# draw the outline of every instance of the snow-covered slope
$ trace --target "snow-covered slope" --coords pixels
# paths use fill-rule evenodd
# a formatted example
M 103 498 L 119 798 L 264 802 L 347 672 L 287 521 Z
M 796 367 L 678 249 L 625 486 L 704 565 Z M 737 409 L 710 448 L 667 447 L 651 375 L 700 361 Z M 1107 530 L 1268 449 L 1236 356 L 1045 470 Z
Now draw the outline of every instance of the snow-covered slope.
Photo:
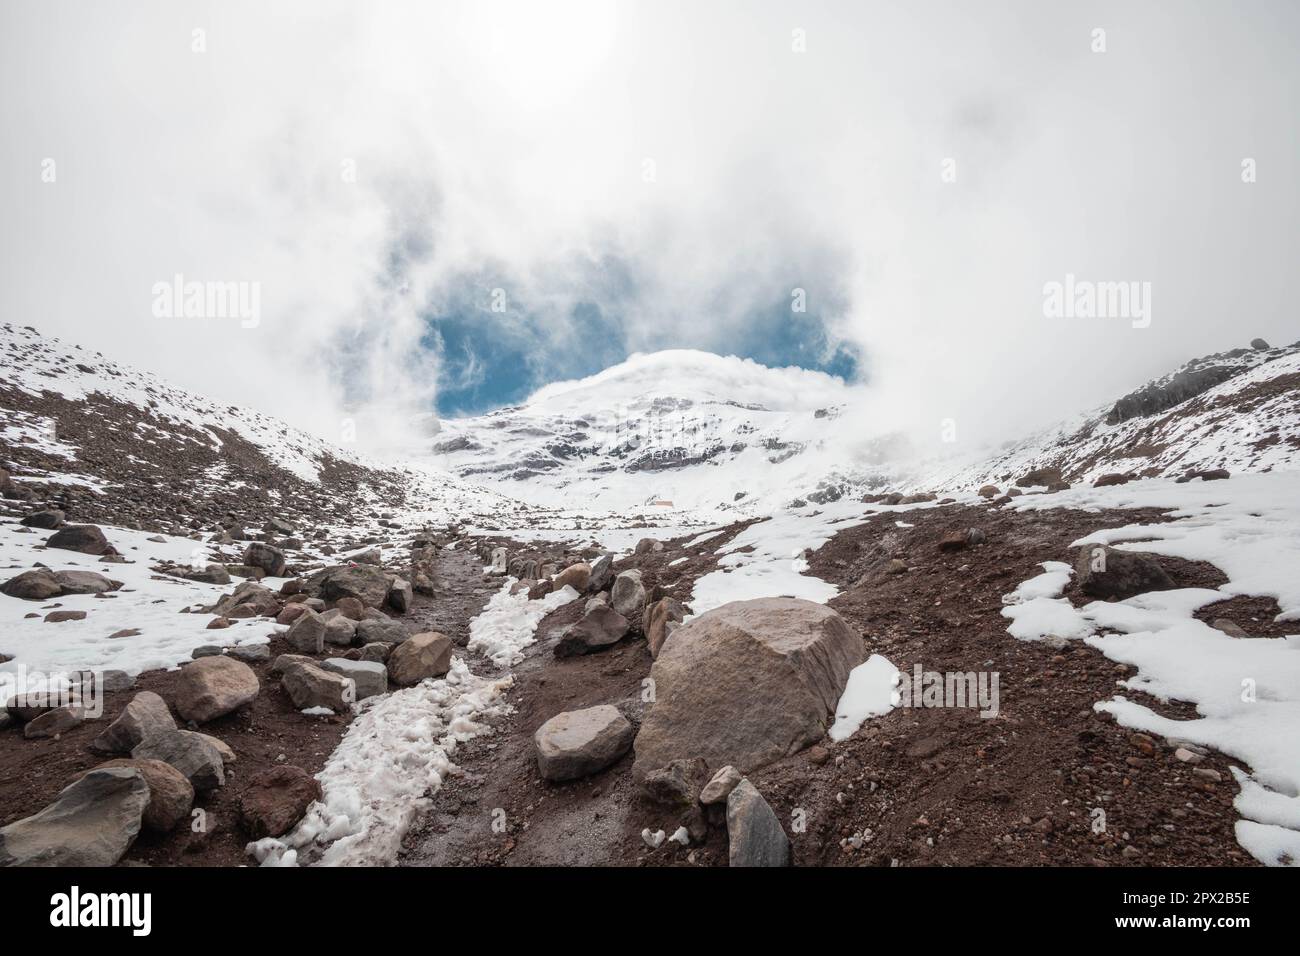
M 1232 472 L 1263 472 L 1300 467 L 1300 343 L 1284 348 L 1241 349 L 1197 359 L 1106 406 L 1088 412 L 1004 448 L 999 454 L 966 464 L 936 463 L 921 469 L 905 481 L 905 489 L 952 490 L 1013 481 L 1034 469 L 1058 467 L 1065 482 L 1090 483 L 1106 473 L 1126 473 L 1138 477 L 1179 476 L 1189 471 L 1224 468 Z
M 838 494 L 847 411 L 857 391 L 827 374 L 793 368 L 771 369 L 748 360 L 688 350 L 673 350 L 633 357 L 590 378 L 546 386 L 523 404 L 474 418 L 446 421 L 431 450 L 434 460 L 463 477 L 486 481 L 522 499 L 555 505 L 620 508 L 648 506 L 680 510 L 718 508 L 746 513 L 757 505 L 780 506 L 801 495 Z

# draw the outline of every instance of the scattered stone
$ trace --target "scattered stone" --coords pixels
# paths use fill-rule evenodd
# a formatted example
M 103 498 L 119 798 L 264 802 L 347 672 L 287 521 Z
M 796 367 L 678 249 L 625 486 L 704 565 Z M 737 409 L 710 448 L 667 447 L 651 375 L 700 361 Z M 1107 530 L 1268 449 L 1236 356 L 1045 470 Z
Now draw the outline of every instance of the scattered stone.
M 142 817 L 143 828 L 159 833 L 167 833 L 189 816 L 195 794 L 193 786 L 177 769 L 162 761 L 151 759 L 138 759 L 116 758 L 100 764 L 93 770 L 121 768 L 137 770 L 142 776 L 149 788 L 149 799 Z
M 1093 487 L 1103 487 L 1121 485 L 1133 480 L 1134 476 L 1128 473 L 1107 473 L 1097 478 L 1094 482 Z
M 684 619 L 685 611 L 680 602 L 670 597 L 665 597 L 647 606 L 643 618 L 643 628 L 647 641 L 648 648 L 652 657 L 657 657 L 664 643 L 669 636 Z
M 28 722 L 24 728 L 24 736 L 28 739 L 39 739 L 56 737 L 82 724 L 85 720 L 85 712 L 80 706 L 67 705 L 48 710 Z
M 252 703 L 260 691 L 260 684 L 256 673 L 246 664 L 226 656 L 213 656 L 203 658 L 183 667 L 178 680 L 173 702 L 179 715 L 184 719 L 196 723 L 204 723 L 233 712 Z
M 589 592 L 603 591 L 613 579 L 613 556 L 609 554 L 603 554 L 590 564 L 591 570 L 587 586 Z
M 88 613 L 83 610 L 57 610 L 49 613 L 44 617 L 44 621 L 48 623 L 57 623 L 71 621 L 78 621 L 86 619 Z
M 51 804 L 36 814 L 0 828 L 0 866 L 103 867 L 115 865 L 130 847 L 140 831 L 143 815 L 149 802 L 149 787 L 139 770 L 131 768 L 94 769 L 66 787 Z
M 1075 564 L 1076 578 L 1083 593 L 1095 598 L 1122 600 L 1144 592 L 1173 589 L 1177 586 L 1152 555 L 1100 546 L 1084 546 L 1079 549 Z
M 269 577 L 283 577 L 287 570 L 287 559 L 283 551 L 269 544 L 261 542 L 250 542 L 246 548 L 241 559 L 244 565 L 262 569 Z
M 651 553 L 662 552 L 664 549 L 664 544 L 656 539 L 650 538 L 643 538 L 638 541 L 634 549 L 634 554 L 639 556 Z
M 335 602 L 348 597 L 356 598 L 366 607 L 379 607 L 384 604 L 390 589 L 390 576 L 379 567 L 368 565 L 351 565 L 331 568 L 312 576 L 307 587 L 319 591 L 318 596 L 327 601 Z
M 151 691 L 140 691 L 101 735 L 91 742 L 90 750 L 103 754 L 129 753 L 140 743 L 155 734 L 176 729 L 176 724 L 164 700 L 157 694 Z
M 325 670 L 314 663 L 295 663 L 286 667 L 281 678 L 281 685 L 297 709 L 301 710 L 317 707 L 324 707 L 341 714 L 353 701 L 353 688 L 350 682 L 339 674 Z
M 406 613 L 411 607 L 413 603 L 413 589 L 411 584 L 403 578 L 395 577 L 387 595 L 388 606 L 398 613 Z
M 171 765 L 187 778 L 197 792 L 203 793 L 222 786 L 225 781 L 224 762 L 219 751 L 205 735 L 182 729 L 173 729 L 158 732 L 150 735 L 132 749 L 131 756 L 136 759 L 156 759 Z
M 701 757 L 674 760 L 665 767 L 654 770 L 647 774 L 641 789 L 652 800 L 665 806 L 688 808 L 695 805 L 703 789 L 710 779 L 707 765 Z
M 1241 639 L 1248 639 L 1250 636 L 1246 631 L 1232 620 L 1224 618 L 1218 618 L 1211 623 L 1211 627 L 1217 629 L 1231 637 Z
M 394 645 L 402 644 L 411 635 L 408 626 L 400 621 L 385 617 L 380 617 L 363 620 L 357 624 L 356 632 L 357 640 L 363 645 L 379 642 Z
M 447 635 L 437 632 L 427 632 L 412 636 L 394 648 L 389 657 L 387 668 L 391 681 L 399 686 L 412 686 L 427 678 L 444 676 L 450 668 L 452 649 L 452 641 Z
M 60 529 L 46 541 L 46 548 L 66 550 L 93 555 L 101 555 L 109 553 L 112 549 L 100 528 L 94 525 L 68 525 Z
M 729 865 L 733 867 L 782 867 L 790 865 L 791 855 L 789 840 L 771 808 L 756 788 L 746 779 L 742 779 L 727 797 L 727 824 L 729 847 Z
M 765 765 L 821 740 L 846 685 L 849 672 L 864 660 L 863 640 L 830 607 L 795 598 L 767 598 L 726 604 L 689 621 L 665 644 L 651 670 L 657 700 L 643 721 L 637 739 L 633 777 L 637 780 L 679 758 L 701 756 L 711 766 L 733 765 L 743 773 Z
M 340 658 L 328 658 L 321 663 L 321 668 L 338 674 L 353 681 L 355 689 L 354 700 L 358 701 L 388 692 L 388 672 L 383 663 L 351 660 Z
M 1183 747 L 1179 747 L 1174 752 L 1174 757 L 1182 763 L 1197 764 L 1203 761 L 1204 757 Z
M 996 485 L 984 485 L 979 488 L 977 492 L 978 495 L 987 499 L 993 498 L 999 495 L 1000 492 Z
M 359 660 L 382 663 L 386 663 L 391 653 L 393 645 L 388 643 L 380 642 L 371 642 L 362 646 L 359 651 Z
M 580 594 L 586 592 L 591 581 L 592 575 L 592 565 L 580 561 L 565 568 L 554 578 L 553 585 L 555 590 L 561 590 L 566 586 L 572 587 Z
M 309 654 L 323 654 L 327 624 L 319 615 L 305 607 L 303 611 L 291 625 L 285 635 L 285 639 L 295 650 Z
M 699 802 L 703 805 L 712 805 L 726 800 L 730 794 L 743 779 L 742 773 L 733 766 L 728 765 L 717 771 L 701 791 L 699 797 Z
M 629 625 L 626 618 L 608 606 L 599 606 L 585 613 L 584 617 L 565 629 L 554 649 L 555 656 L 562 658 L 583 655 L 602 650 L 618 642 L 628 633 Z
M 956 531 L 945 533 L 938 543 L 938 549 L 942 552 L 952 552 L 962 550 L 966 548 L 968 544 L 966 532 Z
M 27 527 L 45 530 L 55 530 L 63 524 L 66 516 L 62 510 L 50 509 L 36 512 L 28 515 L 21 519 L 20 524 Z
M 627 752 L 636 733 L 630 722 L 612 705 L 600 705 L 586 709 L 562 712 L 540 726 L 534 735 L 539 771 L 543 778 L 555 782 L 573 780 L 593 774 L 613 764 Z
M 357 623 L 351 619 L 338 612 L 328 612 L 320 618 L 325 621 L 326 627 L 324 637 L 324 642 L 329 645 L 347 647 L 352 645 L 356 637 Z
M 226 629 L 233 625 L 233 621 L 229 618 L 225 617 L 216 617 L 206 625 L 206 629 Z M 192 656 L 197 657 L 210 655 L 194 653 Z M 216 647 L 216 653 L 220 653 L 220 648 Z M 205 648 L 195 649 L 197 650 L 204 650 Z M 213 645 L 209 645 L 206 647 L 213 647 Z
M 237 645 L 230 648 L 228 652 L 229 656 L 239 661 L 247 663 L 270 660 L 270 648 L 268 644 L 261 643 Z
M 615 579 L 610 598 L 612 608 L 629 621 L 641 621 L 646 601 L 646 592 L 642 582 L 642 572 L 638 569 L 632 569 L 620 573 Z
M 271 590 L 255 581 L 244 581 L 229 595 L 225 595 L 211 608 L 211 612 L 221 616 L 231 617 L 236 608 L 247 606 L 251 608 L 254 616 L 275 615 L 279 613 L 280 603 L 276 596 Z
M 322 790 L 318 781 L 300 768 L 280 764 L 255 777 L 239 797 L 239 815 L 241 823 L 253 840 L 281 836 L 294 828 L 303 817 L 312 803 L 322 798 Z
M 1266 350 L 1270 348 L 1269 342 L 1261 338 L 1254 338 L 1250 344 L 1252 349 L 1259 350 Z
M 0 592 L 8 596 L 28 600 L 45 600 L 59 595 L 62 591 L 62 587 L 53 572 L 43 568 L 36 568 L 22 573 L 0 585 Z
M 1043 467 L 1030 471 L 1016 481 L 1016 485 L 1022 488 L 1041 486 L 1049 486 L 1062 481 L 1062 473 L 1059 467 Z

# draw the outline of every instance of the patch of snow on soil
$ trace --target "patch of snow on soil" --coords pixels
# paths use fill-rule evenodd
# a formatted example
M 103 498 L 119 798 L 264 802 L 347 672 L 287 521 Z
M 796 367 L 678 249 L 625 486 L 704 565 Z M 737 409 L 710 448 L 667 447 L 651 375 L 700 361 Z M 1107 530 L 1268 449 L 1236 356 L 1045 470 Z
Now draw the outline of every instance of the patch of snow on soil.
M 1168 719 L 1121 694 L 1094 706 L 1113 714 L 1124 727 L 1210 747 L 1250 765 L 1251 773 L 1236 772 L 1242 790 L 1235 805 L 1245 818 L 1236 826 L 1239 843 L 1263 863 L 1300 865 L 1300 636 L 1235 638 L 1192 617 L 1199 608 L 1238 594 L 1275 597 L 1281 609 L 1277 622 L 1297 620 L 1300 610 L 1300 473 L 1274 472 L 1209 483 L 1155 480 L 1108 488 L 1063 492 L 1034 501 L 1019 498 L 1012 506 L 1022 509 L 1055 507 L 1172 507 L 1176 522 L 1103 530 L 1074 542 L 1075 548 L 1098 543 L 1213 563 L 1231 579 L 1217 590 L 1192 588 L 1146 593 L 1115 603 L 1096 601 L 1076 609 L 1063 600 L 1051 612 L 1060 622 L 1024 610 L 1051 597 L 1039 596 L 1003 612 L 1014 619 L 1011 629 L 1062 634 L 1071 628 L 1095 632 L 1085 641 L 1112 660 L 1135 667 L 1137 673 L 1119 685 L 1163 699 L 1194 702 L 1199 717 L 1189 720 Z M 1021 585 L 1020 594 L 1040 590 L 1043 575 Z
M 836 720 L 829 732 L 830 739 L 837 742 L 847 739 L 853 735 L 867 718 L 886 714 L 897 705 L 899 671 L 889 660 L 879 654 L 873 654 L 867 661 L 852 670 L 836 709 Z
M 529 600 L 526 589 L 512 595 L 509 588 L 515 583 L 515 578 L 509 578 L 506 583 L 490 600 L 482 612 L 471 621 L 467 650 L 479 652 L 499 667 L 509 667 L 522 659 L 522 652 L 535 638 L 536 627 L 548 613 L 580 596 L 570 585 L 537 600 Z

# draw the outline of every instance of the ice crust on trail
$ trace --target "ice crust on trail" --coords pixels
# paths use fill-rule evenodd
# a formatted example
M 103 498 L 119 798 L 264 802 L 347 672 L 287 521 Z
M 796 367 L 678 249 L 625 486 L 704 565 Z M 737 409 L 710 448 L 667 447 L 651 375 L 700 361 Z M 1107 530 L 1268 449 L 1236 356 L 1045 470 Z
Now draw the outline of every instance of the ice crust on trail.
M 1107 508 L 1172 507 L 1173 522 L 1100 530 L 1074 542 L 1073 547 L 1102 544 L 1208 562 L 1220 568 L 1230 580 L 1216 590 L 1196 588 L 1151 592 L 1113 603 L 1096 601 L 1076 609 L 1067 600 L 1055 597 L 1068 579 L 1068 566 L 1052 567 L 1016 589 L 1003 613 L 1013 620 L 1008 632 L 1019 638 L 1081 637 L 1109 658 L 1137 669 L 1121 686 L 1162 699 L 1194 702 L 1199 716 L 1189 720 L 1168 719 L 1121 693 L 1095 706 L 1114 715 L 1121 725 L 1152 734 L 1211 747 L 1250 766 L 1234 774 L 1242 788 L 1235 805 L 1244 818 L 1235 829 L 1241 845 L 1265 865 L 1300 865 L 1300 623 L 1288 636 L 1235 638 L 1193 617 L 1196 610 L 1235 595 L 1274 597 L 1279 605 L 1278 623 L 1300 619 L 1300 473 L 1275 472 L 1204 484 L 1153 480 L 1101 489 L 1085 489 L 1017 499 L 1013 506 L 1023 510 L 1056 507 Z

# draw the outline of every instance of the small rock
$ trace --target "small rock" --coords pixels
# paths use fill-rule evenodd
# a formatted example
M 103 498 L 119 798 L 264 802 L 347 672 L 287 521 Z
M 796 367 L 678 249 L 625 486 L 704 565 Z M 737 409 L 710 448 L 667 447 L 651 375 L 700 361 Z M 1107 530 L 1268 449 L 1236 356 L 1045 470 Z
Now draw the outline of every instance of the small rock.
M 534 735 L 539 771 L 544 779 L 555 781 L 574 780 L 597 772 L 617 762 L 630 748 L 636 732 L 629 721 L 612 705 L 599 705 L 594 707 L 557 714 L 538 728 Z

